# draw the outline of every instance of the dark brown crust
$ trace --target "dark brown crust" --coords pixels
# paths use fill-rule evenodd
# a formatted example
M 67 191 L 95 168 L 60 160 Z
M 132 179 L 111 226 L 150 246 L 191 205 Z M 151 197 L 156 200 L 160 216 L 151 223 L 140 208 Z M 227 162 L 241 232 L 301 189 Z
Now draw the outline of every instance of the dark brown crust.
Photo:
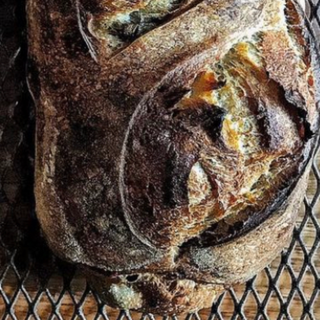
M 247 279 L 268 263 L 290 237 L 295 217 L 293 207 L 300 203 L 308 173 L 306 167 L 314 146 L 311 132 L 318 128 L 318 113 L 311 93 L 313 85 L 308 85 L 295 67 L 291 70 L 297 87 L 281 73 L 281 66 L 290 68 L 286 57 L 297 57 L 290 45 L 284 46 L 270 30 L 260 42 L 265 65 L 262 69 L 241 59 L 241 50 L 235 46 L 240 58 L 234 57 L 241 64 L 236 68 L 228 67 L 233 79 L 238 79 L 246 95 L 251 113 L 258 119 L 258 131 L 264 136 L 261 140 L 261 159 L 271 159 L 275 168 L 281 167 L 285 160 L 288 164 L 282 174 L 275 175 L 274 188 L 263 197 L 261 206 L 244 207 L 243 211 L 226 216 L 224 207 L 216 205 L 217 216 L 208 219 L 207 210 L 190 212 L 188 181 L 190 172 L 205 152 L 211 152 L 224 160 L 226 173 L 245 167 L 222 133 L 226 110 L 198 97 L 193 98 L 180 110 L 175 106 L 197 89 L 195 79 L 201 76 L 209 63 L 224 57 L 230 48 L 229 42 L 236 43 L 261 22 L 273 15 L 266 10 L 278 1 L 260 0 L 253 4 L 235 0 L 223 1 L 199 1 L 191 8 L 172 17 L 167 21 L 113 54 L 106 52 L 106 42 L 91 35 L 86 18 L 98 15 L 99 8 L 95 1 L 88 1 L 82 6 L 81 1 L 47 1 L 29 0 L 30 83 L 37 105 L 37 139 L 36 184 L 37 214 L 49 244 L 55 253 L 65 259 L 89 268 L 92 280 L 108 301 L 121 307 L 172 313 L 204 307 L 210 302 L 201 302 L 197 297 L 210 287 L 218 292 L 223 286 Z M 219 186 L 214 175 L 210 176 L 211 199 L 220 196 Z M 295 30 L 295 38 L 302 44 L 303 57 L 307 62 L 309 53 L 303 48 L 308 46 L 300 30 Z M 223 88 L 226 82 L 212 79 L 208 82 L 212 90 Z M 134 285 L 122 277 L 136 272 L 141 278 Z M 239 192 L 240 187 L 232 183 L 232 178 L 226 178 L 225 188 Z M 241 74 L 247 66 L 252 75 L 245 80 Z M 244 260 L 237 261 L 234 255 L 239 251 Z M 151 303 L 147 298 L 151 293 L 158 298 Z M 236 201 L 222 192 L 224 201 Z M 134 305 L 125 296 L 125 292 L 134 297 Z M 266 236 L 270 238 L 267 247 L 262 244 Z M 179 291 L 174 284 L 178 278 L 181 282 Z M 275 59 L 277 50 L 285 53 Z M 107 280 L 98 284 L 102 275 Z M 195 300 L 184 301 L 193 295 Z M 247 162 L 260 160 L 250 158 Z M 253 83 L 259 79 L 258 87 Z

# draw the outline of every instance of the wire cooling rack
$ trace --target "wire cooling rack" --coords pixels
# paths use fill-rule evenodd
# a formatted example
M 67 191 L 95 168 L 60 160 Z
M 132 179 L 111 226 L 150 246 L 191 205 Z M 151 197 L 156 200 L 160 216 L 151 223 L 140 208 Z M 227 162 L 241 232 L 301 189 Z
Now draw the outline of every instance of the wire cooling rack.
M 0 0 L 0 318 L 5 319 L 120 319 L 158 319 L 162 317 L 115 310 L 104 305 L 86 283 L 74 266 L 68 265 L 53 256 L 42 239 L 34 212 L 34 202 L 32 193 L 33 177 L 33 146 L 32 142 L 34 123 L 33 107 L 29 97 L 25 77 L 25 61 L 26 53 L 24 0 Z M 249 282 L 234 288 L 217 298 L 210 310 L 204 310 L 195 314 L 181 316 L 181 319 L 249 319 L 301 319 L 320 320 L 320 254 L 319 250 L 320 234 L 320 156 L 314 162 L 308 190 L 291 243 L 273 263 Z M 320 0 L 308 0 L 306 11 L 307 19 L 315 33 L 320 35 Z

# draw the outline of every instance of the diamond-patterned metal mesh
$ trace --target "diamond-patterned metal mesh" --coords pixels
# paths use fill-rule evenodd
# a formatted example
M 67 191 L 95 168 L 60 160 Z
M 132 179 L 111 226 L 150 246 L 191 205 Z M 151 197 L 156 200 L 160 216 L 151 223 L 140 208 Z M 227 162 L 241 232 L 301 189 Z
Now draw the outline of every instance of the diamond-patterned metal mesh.
M 73 266 L 66 264 L 53 256 L 41 236 L 34 212 L 34 202 L 32 194 L 33 176 L 33 149 L 32 142 L 34 123 L 33 109 L 25 81 L 25 63 L 26 53 L 24 0 L 0 0 L 0 318 L 5 319 L 136 319 L 154 320 L 162 317 L 114 310 L 104 305 Z M 291 244 L 270 266 L 246 284 L 235 287 L 217 298 L 211 310 L 203 310 L 196 314 L 180 316 L 181 319 L 249 319 L 301 319 L 320 320 L 320 254 L 319 250 L 320 236 L 320 157 L 314 160 L 309 186 Z M 320 0 L 308 0 L 306 11 L 307 18 L 314 33 L 320 35 Z

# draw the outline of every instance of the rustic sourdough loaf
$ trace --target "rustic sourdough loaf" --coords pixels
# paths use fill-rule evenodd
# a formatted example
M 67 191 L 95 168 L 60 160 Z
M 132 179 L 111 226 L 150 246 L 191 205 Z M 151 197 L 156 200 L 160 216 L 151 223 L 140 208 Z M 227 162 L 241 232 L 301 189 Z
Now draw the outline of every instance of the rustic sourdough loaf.
M 154 0 L 117 1 L 93 0 L 28 0 L 29 81 L 37 108 L 36 177 L 36 198 L 37 214 L 48 243 L 57 256 L 83 267 L 92 284 L 106 302 L 117 307 L 169 314 L 209 307 L 216 295 L 230 285 L 247 280 L 268 264 L 290 239 L 296 215 L 304 194 L 318 127 L 317 57 L 298 8 L 291 0 Z

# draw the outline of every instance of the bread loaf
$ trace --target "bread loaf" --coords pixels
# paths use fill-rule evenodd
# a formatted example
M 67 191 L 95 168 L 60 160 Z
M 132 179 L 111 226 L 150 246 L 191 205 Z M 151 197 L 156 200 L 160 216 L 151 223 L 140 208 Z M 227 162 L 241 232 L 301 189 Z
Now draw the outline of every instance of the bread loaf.
M 298 208 L 304 196 L 319 121 L 318 70 L 316 52 L 297 5 L 290 0 L 185 0 L 128 1 L 66 0 L 28 0 L 28 18 L 30 86 L 37 106 L 36 169 L 36 205 L 37 215 L 49 245 L 56 255 L 83 268 L 93 286 L 107 303 L 113 306 L 163 314 L 172 314 L 209 307 L 216 295 L 232 284 L 245 281 L 267 265 L 282 249 L 290 239 Z

